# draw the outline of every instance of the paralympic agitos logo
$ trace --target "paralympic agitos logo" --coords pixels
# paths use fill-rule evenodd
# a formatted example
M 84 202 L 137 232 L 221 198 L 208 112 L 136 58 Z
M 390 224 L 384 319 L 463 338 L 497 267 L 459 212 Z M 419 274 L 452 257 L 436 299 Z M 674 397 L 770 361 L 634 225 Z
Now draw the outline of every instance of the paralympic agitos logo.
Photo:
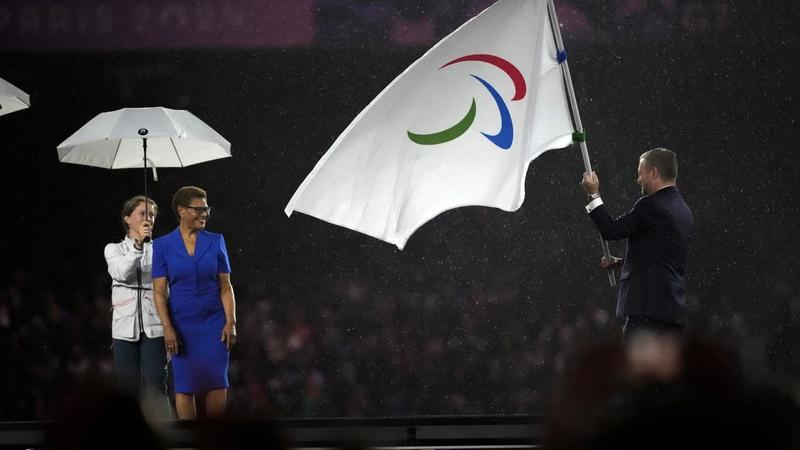
M 512 118 L 506 103 L 496 89 L 487 81 L 475 75 L 470 74 L 487 89 L 495 101 L 501 118 L 501 127 L 499 132 L 493 135 L 485 132 L 481 132 L 488 140 L 501 149 L 506 150 L 512 146 L 514 134 Z M 459 137 L 469 129 L 474 121 L 477 110 L 474 96 L 470 108 L 464 117 L 454 125 L 444 130 L 428 134 L 419 134 L 407 131 L 408 136 L 411 141 L 421 145 L 434 145 L 449 142 Z M 440 70 L 451 65 L 467 61 L 475 61 L 487 63 L 495 66 L 505 72 L 513 82 L 515 89 L 515 94 L 511 101 L 517 101 L 523 99 L 526 94 L 526 83 L 518 68 L 505 59 L 489 54 L 473 54 L 457 58 L 441 66 Z

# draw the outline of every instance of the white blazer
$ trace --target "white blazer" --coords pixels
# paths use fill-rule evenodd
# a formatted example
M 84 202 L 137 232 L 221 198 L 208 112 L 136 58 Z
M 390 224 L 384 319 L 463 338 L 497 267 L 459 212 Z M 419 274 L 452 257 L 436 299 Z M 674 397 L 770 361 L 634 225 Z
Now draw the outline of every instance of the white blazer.
M 154 303 L 152 285 L 152 242 L 144 244 L 143 250 L 137 250 L 134 246 L 134 241 L 126 236 L 122 242 L 106 244 L 104 254 L 108 267 L 108 272 L 112 279 L 112 338 L 130 341 L 138 341 L 142 329 L 148 338 L 163 337 L 163 328 Z M 138 276 L 141 276 L 141 288 L 139 288 Z

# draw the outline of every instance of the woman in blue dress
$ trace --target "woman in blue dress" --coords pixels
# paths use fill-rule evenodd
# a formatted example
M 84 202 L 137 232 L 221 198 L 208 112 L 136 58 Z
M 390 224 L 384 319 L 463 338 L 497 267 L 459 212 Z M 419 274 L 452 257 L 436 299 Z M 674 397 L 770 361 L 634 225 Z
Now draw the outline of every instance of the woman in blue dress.
M 196 419 L 198 408 L 211 418 L 224 414 L 227 395 L 229 352 L 236 339 L 235 322 L 235 300 L 230 278 L 230 263 L 222 235 L 204 231 L 211 209 L 208 205 L 206 192 L 198 187 L 187 186 L 179 189 L 173 197 L 173 208 L 180 225 L 170 233 L 154 241 L 152 274 L 155 303 L 163 325 L 166 350 L 172 364 L 175 383 L 176 408 L 179 419 Z

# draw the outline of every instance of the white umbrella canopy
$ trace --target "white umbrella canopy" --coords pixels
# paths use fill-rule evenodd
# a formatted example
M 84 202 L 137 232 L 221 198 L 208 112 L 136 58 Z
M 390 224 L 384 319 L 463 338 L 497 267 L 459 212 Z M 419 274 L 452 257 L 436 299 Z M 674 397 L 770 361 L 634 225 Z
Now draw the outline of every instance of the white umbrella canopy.
M 160 107 L 126 108 L 97 115 L 57 147 L 60 162 L 114 169 L 158 167 L 182 167 L 231 156 L 231 143 L 189 111 L 175 110 Z M 144 160 L 144 137 L 146 144 L 147 161 Z
M 30 107 L 30 98 L 28 94 L 10 83 L 0 78 L 0 116 Z

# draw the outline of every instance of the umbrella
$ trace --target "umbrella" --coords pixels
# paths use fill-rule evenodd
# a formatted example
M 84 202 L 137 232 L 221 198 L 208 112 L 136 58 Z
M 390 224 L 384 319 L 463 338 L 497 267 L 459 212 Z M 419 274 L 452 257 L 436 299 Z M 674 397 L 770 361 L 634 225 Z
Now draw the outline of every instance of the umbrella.
M 57 147 L 60 162 L 114 169 L 153 167 L 182 167 L 231 156 L 230 143 L 215 131 L 191 113 L 184 110 L 175 110 L 159 107 L 145 108 L 126 108 L 97 115 Z
M 162 107 L 128 108 L 98 114 L 57 147 L 60 162 L 113 169 L 144 168 L 144 194 L 147 198 L 147 168 L 152 166 L 154 178 L 157 182 L 156 167 L 182 167 L 231 156 L 230 143 L 210 127 L 188 111 L 167 109 Z
M 30 100 L 29 95 L 15 86 L 0 78 L 0 116 L 30 107 Z

